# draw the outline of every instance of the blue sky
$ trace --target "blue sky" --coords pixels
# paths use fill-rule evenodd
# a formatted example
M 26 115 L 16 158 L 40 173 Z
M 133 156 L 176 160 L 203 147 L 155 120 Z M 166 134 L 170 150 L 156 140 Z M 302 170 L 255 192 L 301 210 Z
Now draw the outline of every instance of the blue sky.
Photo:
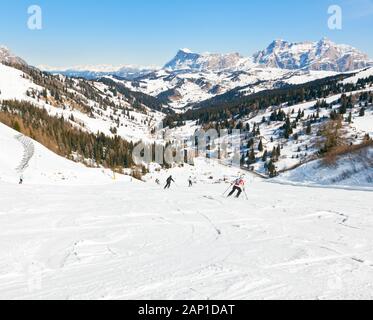
M 318 40 L 325 36 L 336 42 L 350 44 L 368 53 L 373 59 L 373 0 L 137 0 L 2 0 L 2 7 L 0 13 L 0 43 L 7 46 L 30 63 L 36 65 L 67 66 L 85 64 L 114 64 L 163 65 L 167 60 L 171 59 L 179 48 L 189 48 L 196 52 L 239 52 L 244 55 L 249 55 L 259 49 L 265 48 L 272 40 L 280 38 L 291 41 Z M 35 3 L 43 9 L 43 30 L 33 31 L 27 28 L 27 8 Z M 330 4 L 339 4 L 343 10 L 343 29 L 334 31 L 327 28 L 328 17 L 327 10 Z

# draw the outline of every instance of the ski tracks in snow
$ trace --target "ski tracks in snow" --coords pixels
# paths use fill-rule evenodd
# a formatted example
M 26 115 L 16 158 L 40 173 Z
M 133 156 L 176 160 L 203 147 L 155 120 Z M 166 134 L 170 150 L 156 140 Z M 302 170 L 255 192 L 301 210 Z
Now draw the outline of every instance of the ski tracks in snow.
M 35 151 L 35 147 L 33 141 L 27 137 L 21 134 L 16 136 L 15 135 L 15 139 L 21 143 L 24 149 L 24 151 L 22 159 L 16 170 L 19 174 L 21 174 L 26 170 L 29 165 L 30 160 L 31 160 L 34 155 Z
M 199 211 L 196 212 L 205 219 L 206 219 L 206 221 L 210 224 L 217 234 L 217 236 L 216 240 L 220 237 L 222 233 L 220 229 L 214 224 L 208 216 L 204 214 Z

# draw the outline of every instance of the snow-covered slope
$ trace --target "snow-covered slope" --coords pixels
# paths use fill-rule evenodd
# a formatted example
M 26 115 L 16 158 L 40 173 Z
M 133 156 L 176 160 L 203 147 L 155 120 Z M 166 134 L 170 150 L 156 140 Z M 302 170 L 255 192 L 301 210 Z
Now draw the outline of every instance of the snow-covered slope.
M 347 83 L 355 84 L 361 79 L 365 79 L 371 77 L 373 77 L 373 67 L 369 68 L 367 68 L 360 71 L 355 74 L 355 75 L 344 80 L 343 81 L 344 84 L 349 84 Z
M 285 139 L 281 136 L 282 132 L 283 122 L 273 121 L 269 123 L 262 123 L 263 117 L 268 121 L 276 108 L 270 108 L 262 112 L 246 121 L 243 121 L 244 124 L 249 123 L 251 127 L 258 124 L 261 134 L 260 136 L 266 149 L 270 151 L 279 144 L 282 146 L 281 157 L 276 165 L 280 171 L 289 169 L 316 156 L 317 156 L 320 146 L 319 130 L 329 119 L 331 110 L 337 110 L 340 106 L 338 102 L 342 95 L 340 94 L 328 97 L 325 102 L 331 105 L 330 109 L 319 109 L 319 120 L 312 124 L 310 134 L 305 134 L 306 128 L 310 120 L 317 111 L 315 107 L 317 100 L 293 106 L 280 108 L 289 116 L 291 121 L 295 121 L 301 111 L 304 115 L 295 129 L 293 129 L 293 135 L 298 134 L 298 139 Z M 344 136 L 349 143 L 358 143 L 362 141 L 366 134 L 370 134 L 373 130 L 373 122 L 371 122 L 373 114 L 373 109 L 371 105 L 367 110 L 364 117 L 359 117 L 360 106 L 357 102 L 350 110 L 352 114 L 352 123 L 350 124 L 345 121 L 342 122 L 342 127 L 344 131 Z M 263 161 L 254 165 L 255 169 L 264 173 Z M 372 88 L 367 88 L 366 90 L 355 92 L 349 94 L 358 94 L 361 92 L 371 92 Z M 263 153 L 258 151 L 257 156 L 261 157 Z
M 254 62 L 270 67 L 274 67 L 286 69 L 299 69 L 318 70 L 342 72 L 350 71 L 363 68 L 373 64 L 372 60 L 369 59 L 367 55 L 352 47 L 347 45 L 342 45 L 336 44 L 329 40 L 324 38 L 318 42 L 308 42 L 292 43 L 282 40 L 277 40 L 271 43 L 265 50 L 257 52 L 254 56 Z
M 109 170 L 88 168 L 81 164 L 73 162 L 58 156 L 35 141 L 21 135 L 16 131 L 0 123 L 0 183 L 8 182 L 16 185 L 22 176 L 24 180 L 24 184 L 29 185 L 39 185 L 43 184 L 54 185 L 84 185 L 109 184 L 114 182 L 114 178 L 120 181 L 128 181 L 132 179 L 121 175 L 115 175 Z
M 196 161 L 196 166 L 174 169 L 164 173 L 154 174 L 148 183 L 117 183 L 101 186 L 72 186 L 12 185 L 0 181 L 1 206 L 0 213 L 0 231 L 2 239 L 0 246 L 0 298 L 6 299 L 257 299 L 370 299 L 373 283 L 369 266 L 373 264 L 372 245 L 373 206 L 371 193 L 341 190 L 319 189 L 272 184 L 248 178 L 247 192 L 249 199 L 226 199 L 220 195 L 230 186 L 222 180 L 233 177 L 236 171 L 217 165 L 206 165 Z M 156 177 L 163 178 L 172 173 L 177 183 L 168 192 L 153 182 Z M 190 175 L 196 176 L 197 184 L 188 189 L 186 179 Z
M 0 63 L 0 100 L 9 100 L 16 99 L 21 100 L 32 101 L 32 99 L 25 94 L 29 90 L 41 90 L 42 88 L 34 83 L 29 79 L 25 78 L 24 73 L 17 69 L 4 65 Z
M 93 133 L 101 132 L 107 135 L 112 135 L 113 128 L 116 128 L 117 134 L 125 139 L 133 141 L 138 141 L 142 139 L 149 139 L 151 136 L 150 132 L 153 126 L 161 120 L 164 115 L 160 112 L 155 111 L 144 105 L 140 105 L 141 110 L 133 107 L 133 101 L 136 99 L 131 99 L 119 93 L 114 92 L 111 87 L 99 82 L 87 82 L 76 79 L 71 79 L 61 76 L 55 77 L 58 84 L 62 87 L 69 83 L 69 91 L 75 99 L 68 98 L 64 92 L 59 92 L 59 96 L 63 101 L 56 102 L 47 88 L 48 98 L 45 99 L 42 94 L 45 88 L 39 85 L 35 84 L 31 76 L 20 70 L 4 65 L 0 63 L 0 100 L 12 100 L 27 101 L 47 110 L 53 116 L 63 116 L 66 120 L 83 129 Z M 90 90 L 96 94 L 95 101 L 86 91 L 87 85 Z M 84 112 L 80 103 L 84 103 L 86 109 L 90 108 L 90 112 Z M 106 105 L 103 105 L 102 101 L 106 101 Z
M 300 167 L 285 173 L 279 178 L 274 180 L 281 182 L 289 182 L 304 185 L 326 185 L 331 186 L 363 188 L 367 187 L 373 190 L 373 146 L 338 158 L 334 164 L 327 164 L 320 160 L 315 161 L 305 164 Z

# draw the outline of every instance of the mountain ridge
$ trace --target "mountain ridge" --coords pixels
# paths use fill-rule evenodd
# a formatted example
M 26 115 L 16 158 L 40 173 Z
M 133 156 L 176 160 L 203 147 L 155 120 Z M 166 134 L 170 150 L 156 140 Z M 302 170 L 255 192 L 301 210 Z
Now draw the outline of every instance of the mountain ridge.
M 67 76 L 94 78 L 111 75 L 130 80 L 146 75 L 159 70 L 175 71 L 190 70 L 196 72 L 220 72 L 228 70 L 233 71 L 246 71 L 256 67 L 285 69 L 290 70 L 304 70 L 323 71 L 346 72 L 361 69 L 366 67 L 373 66 L 373 60 L 366 54 L 350 45 L 338 44 L 326 38 L 317 41 L 290 42 L 285 40 L 279 39 L 273 41 L 264 49 L 258 51 L 251 56 L 246 57 L 237 52 L 227 53 L 197 53 L 187 48 L 179 49 L 174 57 L 170 60 L 162 67 L 152 67 L 128 65 L 116 66 L 107 65 L 87 66 L 78 66 L 65 68 L 38 66 L 44 71 L 52 73 L 60 73 Z
M 253 56 L 254 62 L 267 67 L 271 67 L 294 70 L 299 69 L 308 70 L 325 71 L 346 72 L 364 68 L 373 65 L 373 61 L 369 59 L 368 55 L 351 46 L 343 44 L 337 44 L 326 38 L 324 38 L 317 42 L 307 41 L 294 43 L 279 39 L 274 41 L 264 50 L 256 52 Z

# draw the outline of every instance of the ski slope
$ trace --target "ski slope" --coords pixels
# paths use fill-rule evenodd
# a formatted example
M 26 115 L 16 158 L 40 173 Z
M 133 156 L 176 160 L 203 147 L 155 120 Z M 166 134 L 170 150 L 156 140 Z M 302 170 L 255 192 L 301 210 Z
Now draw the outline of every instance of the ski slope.
M 25 183 L 29 185 L 37 185 L 41 184 L 52 185 L 81 185 L 108 184 L 113 183 L 114 178 L 120 180 L 129 181 L 131 178 L 119 175 L 115 176 L 110 170 L 104 169 L 90 169 L 81 164 L 70 161 L 53 153 L 39 143 L 21 135 L 12 129 L 0 123 L 0 182 L 17 183 L 22 176 Z M 32 146 L 33 151 L 31 156 L 26 163 L 22 163 L 28 151 L 22 142 L 23 139 Z
M 118 178 L 115 182 L 97 169 L 89 169 L 55 156 L 35 143 L 36 162 L 31 161 L 24 173 L 26 182 L 19 186 L 9 174 L 4 180 L 4 174 L 16 166 L 23 157 L 22 145 L 13 137 L 14 131 L 0 126 L 1 148 L 6 147 L 7 153 L 0 153 L 0 192 L 1 196 L 0 221 L 0 299 L 286 299 L 345 299 L 372 298 L 373 276 L 373 198 L 371 192 L 309 188 L 268 183 L 246 175 L 248 199 L 226 199 L 220 195 L 230 186 L 225 180 L 230 181 L 240 172 L 236 169 L 198 159 L 194 165 L 148 174 L 145 183 Z M 167 191 L 153 181 L 158 178 L 163 182 L 172 173 L 177 184 Z M 190 175 L 196 183 L 192 188 L 187 188 L 187 180 Z M 58 171 L 68 178 L 61 181 L 54 177 Z

